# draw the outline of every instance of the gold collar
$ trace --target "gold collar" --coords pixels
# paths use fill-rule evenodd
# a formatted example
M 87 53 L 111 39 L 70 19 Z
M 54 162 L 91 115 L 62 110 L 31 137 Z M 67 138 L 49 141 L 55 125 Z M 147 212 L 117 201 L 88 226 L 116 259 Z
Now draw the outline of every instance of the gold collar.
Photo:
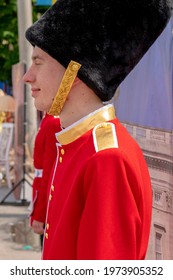
M 83 118 L 73 124 L 65 129 L 56 134 L 56 138 L 61 145 L 65 145 L 70 143 L 74 141 L 82 135 L 100 123 L 111 120 L 115 118 L 115 111 L 113 105 L 109 104 L 97 110 Z

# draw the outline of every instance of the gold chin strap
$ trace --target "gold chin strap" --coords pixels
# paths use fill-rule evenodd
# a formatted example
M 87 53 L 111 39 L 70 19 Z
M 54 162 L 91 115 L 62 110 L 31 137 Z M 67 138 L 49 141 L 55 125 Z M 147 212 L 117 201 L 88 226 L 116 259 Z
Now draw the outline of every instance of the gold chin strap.
M 48 110 L 48 114 L 55 116 L 59 116 L 62 109 L 64 105 L 68 95 L 70 91 L 74 81 L 81 66 L 82 65 L 74 61 L 70 61 L 70 62 L 65 72 L 62 80 L 56 95 L 49 111 Z

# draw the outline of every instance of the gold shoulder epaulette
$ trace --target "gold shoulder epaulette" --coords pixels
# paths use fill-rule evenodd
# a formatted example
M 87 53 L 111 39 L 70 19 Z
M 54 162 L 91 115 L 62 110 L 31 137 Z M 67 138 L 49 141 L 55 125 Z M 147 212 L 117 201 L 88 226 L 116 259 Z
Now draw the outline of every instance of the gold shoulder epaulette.
M 93 130 L 93 136 L 94 144 L 96 152 L 98 152 L 98 151 L 110 148 L 118 148 L 118 144 L 116 132 L 114 124 L 109 122 L 104 122 L 96 126 Z

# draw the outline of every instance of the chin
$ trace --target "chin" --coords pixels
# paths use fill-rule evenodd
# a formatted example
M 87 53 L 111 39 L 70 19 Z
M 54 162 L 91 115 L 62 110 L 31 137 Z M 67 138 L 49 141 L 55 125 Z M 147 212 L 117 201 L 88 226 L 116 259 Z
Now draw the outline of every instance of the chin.
M 35 104 L 35 108 L 39 111 L 47 111 L 47 106 L 45 106 L 42 104 L 40 104 L 35 101 L 34 106 Z

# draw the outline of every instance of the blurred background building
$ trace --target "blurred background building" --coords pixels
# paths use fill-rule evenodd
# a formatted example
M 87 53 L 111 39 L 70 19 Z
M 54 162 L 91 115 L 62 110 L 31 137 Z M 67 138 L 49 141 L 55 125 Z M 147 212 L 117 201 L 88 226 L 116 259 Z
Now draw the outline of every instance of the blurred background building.
M 151 178 L 153 194 L 153 209 L 151 230 L 149 246 L 147 256 L 148 259 L 173 259 L 173 17 L 161 35 L 139 63 L 121 85 L 114 99 L 116 111 L 118 117 L 130 133 L 138 142 L 145 156 L 146 161 L 148 165 Z

